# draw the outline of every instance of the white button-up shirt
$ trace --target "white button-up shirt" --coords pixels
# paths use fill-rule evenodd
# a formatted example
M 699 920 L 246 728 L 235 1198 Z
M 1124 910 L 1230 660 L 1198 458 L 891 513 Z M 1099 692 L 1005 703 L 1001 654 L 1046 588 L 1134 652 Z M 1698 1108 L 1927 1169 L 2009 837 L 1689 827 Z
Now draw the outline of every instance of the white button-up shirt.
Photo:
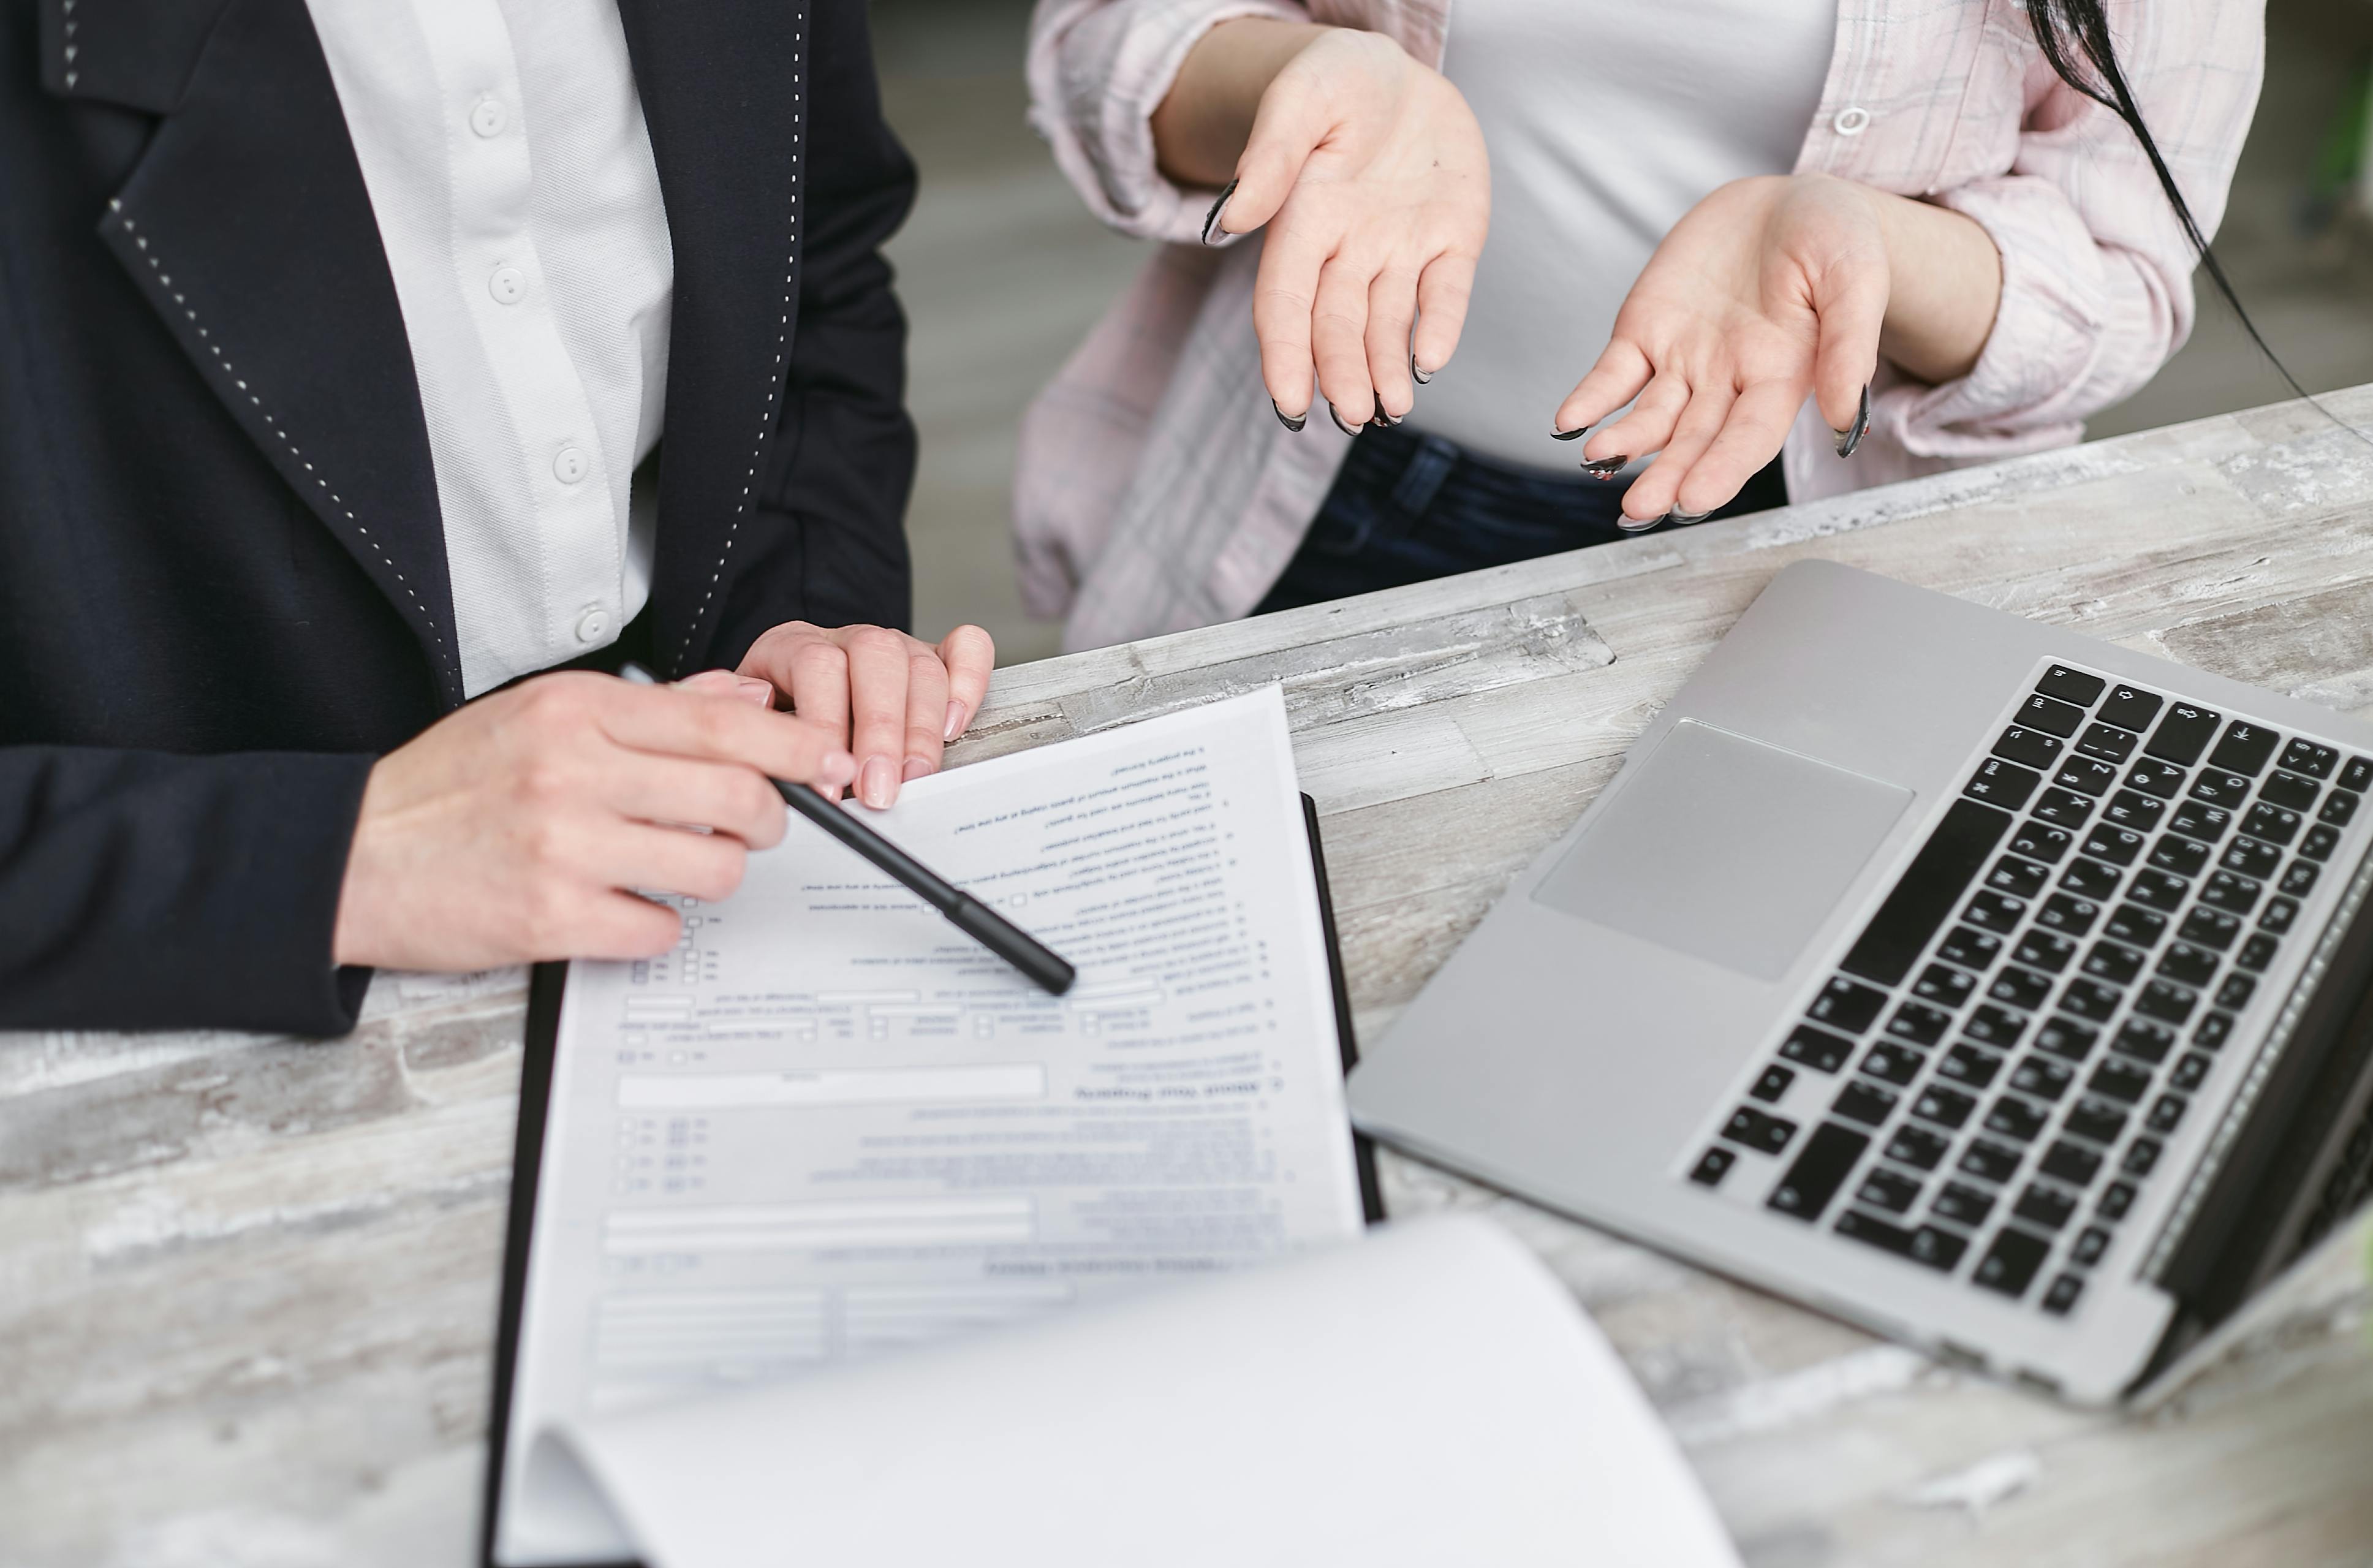
M 648 598 L 655 496 L 634 476 L 660 437 L 673 266 L 660 187 L 615 0 L 308 0 L 373 207 L 408 335 L 435 469 L 466 692 L 471 696 L 611 642 Z

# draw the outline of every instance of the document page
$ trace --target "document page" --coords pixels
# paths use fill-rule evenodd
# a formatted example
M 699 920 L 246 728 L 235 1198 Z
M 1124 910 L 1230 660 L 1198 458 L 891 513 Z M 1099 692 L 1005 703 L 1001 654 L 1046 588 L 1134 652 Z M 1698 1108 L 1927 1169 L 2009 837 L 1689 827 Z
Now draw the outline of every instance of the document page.
M 1049 997 L 858 857 L 794 817 L 783 846 L 751 857 L 743 886 L 726 902 L 685 905 L 681 945 L 649 962 L 574 965 L 559 1024 L 513 1387 L 497 1558 L 512 1566 L 593 1560 L 623 1544 L 585 1531 L 579 1512 L 525 1485 L 528 1445 L 551 1426 L 815 1370 L 1340 1241 L 1362 1225 L 1324 933 L 1280 696 L 1275 689 L 918 780 L 873 824 L 927 864 L 997 907 L 1079 967 L 1071 993 Z

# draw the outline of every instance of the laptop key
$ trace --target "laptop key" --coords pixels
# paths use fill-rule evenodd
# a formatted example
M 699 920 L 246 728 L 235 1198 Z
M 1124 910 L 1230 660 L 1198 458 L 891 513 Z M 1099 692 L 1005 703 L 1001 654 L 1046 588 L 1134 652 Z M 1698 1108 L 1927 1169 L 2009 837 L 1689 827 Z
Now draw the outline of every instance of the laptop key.
M 2031 899 L 2043 890 L 2049 878 L 2049 870 L 2044 866 L 2014 855 L 2005 855 L 1988 873 L 1985 885 L 2019 898 Z
M 2213 1058 L 2196 1051 L 2188 1052 L 2178 1060 L 2168 1081 L 2172 1089 L 2188 1092 L 2196 1090 L 2204 1080 L 2213 1062 Z
M 2121 1027 L 2112 1042 L 2112 1050 L 2154 1067 L 2162 1062 L 2172 1050 L 2177 1039 L 2175 1031 L 2163 1024 L 2139 1016 L 2131 1018 Z
M 2180 1024 L 2189 1019 L 2198 1001 L 2198 994 L 2192 989 L 2162 979 L 2154 978 L 2145 985 L 2135 1000 L 2135 1012 L 2175 1024 Z
M 1946 1181 L 1931 1210 L 1933 1218 L 1973 1228 L 1982 1223 L 1992 1211 L 1995 1201 L 1993 1196 L 1983 1189 L 1955 1181 Z
M 2105 934 L 2133 945 L 2145 948 L 2155 945 L 2166 930 L 2168 919 L 2163 915 L 2127 902 L 2117 907 L 2104 929 Z
M 2030 769 L 1994 757 L 1982 761 L 1963 792 L 1966 797 L 2013 811 L 2021 809 L 2041 783 L 2041 776 Z
M 2158 714 L 2164 699 L 2158 695 L 2121 683 L 2113 687 L 2096 717 L 2123 728 L 2139 731 L 2149 728 L 2152 720 Z
M 2091 1026 L 2063 1016 L 2056 1015 L 2046 1020 L 2040 1028 L 2036 1042 L 2039 1049 L 2071 1061 L 2083 1061 L 2098 1042 L 2098 1031 Z
M 1890 1091 L 1862 1081 L 1848 1082 L 1832 1105 L 1832 1114 L 1874 1128 L 1883 1126 L 1889 1117 L 1898 1103 L 1898 1096 Z
M 1885 1149 L 1886 1156 L 1890 1160 L 1923 1170 L 1933 1170 L 1943 1159 L 1949 1147 L 1948 1140 L 1916 1125 L 1907 1124 L 1897 1129 Z
M 2096 721 L 2087 727 L 2075 743 L 2080 752 L 2114 764 L 2123 763 L 2131 755 L 2139 738 L 2133 732 Z
M 2212 766 L 2231 771 L 2253 776 L 2262 770 L 2273 755 L 2279 738 L 2274 731 L 2247 720 L 2236 720 L 2228 724 L 2209 757 Z
M 1873 1046 L 1862 1060 L 1861 1071 L 1885 1082 L 1900 1085 L 1908 1084 L 1919 1077 L 1924 1060 L 1915 1050 L 1882 1040 Z
M 2221 714 L 2179 702 L 2168 708 L 2166 718 L 2155 731 L 2145 749 L 2149 755 L 2186 766 L 2196 761 L 2215 737 Z M 2110 718 L 2110 708 L 2105 705 L 2101 717 Z
M 1826 1073 L 1836 1073 L 1844 1063 L 1852 1050 L 1851 1043 L 1823 1030 L 1799 1024 L 1780 1047 L 1782 1056 Z
M 1954 800 L 1840 965 L 1846 972 L 1889 986 L 1900 982 L 2013 824 L 2009 813 L 1970 799 Z M 1981 893 L 1980 899 L 2001 896 Z
M 2020 821 L 2014 832 L 2008 848 L 2017 854 L 2055 865 L 2063 856 L 2074 840 L 2073 834 L 2030 818 Z
M 2151 1086 L 2152 1071 L 2146 1067 L 2138 1065 L 2126 1059 L 2112 1055 L 2103 1059 L 2088 1080 L 2087 1089 L 2092 1094 L 2129 1105 L 2138 1102 Z
M 1817 1127 L 1766 1200 L 1768 1208 L 1809 1222 L 1817 1221 L 1868 1147 L 1871 1139 L 1865 1134 L 1830 1121 Z
M 1971 1276 L 1977 1284 L 2015 1299 L 2023 1296 L 2050 1250 L 2046 1243 L 2026 1233 L 2006 1227 L 1998 1233 Z
M 2186 881 L 2162 869 L 2148 868 L 2137 872 L 2127 895 L 2137 902 L 2165 912 L 2171 912 L 2181 905 L 2190 886 Z
M 2163 801 L 2172 799 L 2179 791 L 2186 776 L 2184 769 L 2171 764 L 2146 757 L 2136 762 L 2128 772 L 2125 782 L 2129 789 Z
M 2321 779 L 2331 778 L 2339 755 L 2334 748 L 2301 738 L 2292 740 L 2283 752 L 2281 765 L 2285 769 Z M 2353 759 L 2351 765 L 2352 773 L 2363 759 Z M 2363 785 L 2351 785 L 2361 790 Z
M 2114 1144 L 2124 1129 L 2128 1118 L 2126 1113 L 2111 1102 L 2087 1097 L 2079 1100 L 2070 1111 L 2063 1126 L 2064 1131 L 2107 1146 Z
M 2263 890 L 2262 884 L 2255 880 L 2220 870 L 2212 873 L 2204 886 L 2202 894 L 2202 904 L 2240 915 L 2248 914 L 2255 906 Z
M 2219 962 L 2218 954 L 2213 950 L 2180 940 L 2171 943 L 2162 955 L 2157 968 L 2157 974 L 2178 982 L 2196 987 L 2205 985 L 2214 975 Z
M 1888 1036 L 1924 1047 L 1935 1043 L 1951 1023 L 1950 1015 L 1937 1009 L 1917 1001 L 1906 1001 L 1899 1007 L 1888 1022 L 1885 1031 Z
M 1842 1214 L 1834 1231 L 1840 1235 L 1872 1245 L 1902 1258 L 1947 1272 L 1958 1263 L 1968 1245 L 1964 1238 L 1934 1226 L 1902 1227 L 1851 1208 Z
M 2088 1187 L 2098 1173 L 2101 1163 L 2100 1154 L 2082 1145 L 2062 1139 L 2052 1144 L 2045 1153 L 2040 1166 L 2042 1173 L 2080 1190 Z
M 2193 1032 L 2192 1042 L 2204 1049 L 2214 1051 L 2221 1047 L 2230 1036 L 2233 1021 L 2229 1013 L 2212 1012 L 2204 1015 Z
M 1967 1122 L 1976 1106 L 1975 1096 L 1938 1083 L 1931 1083 L 1916 1096 L 1911 1112 L 1913 1116 L 1946 1128 L 1957 1129 Z
M 2013 1046 L 2024 1032 L 2027 1019 L 1989 1001 L 1979 1006 L 1963 1026 L 1968 1037 L 1981 1044 L 2005 1049 Z
M 2091 929 L 2100 912 L 2100 907 L 2092 901 L 2065 894 L 2053 894 L 2045 899 L 2038 913 L 2037 921 L 2040 926 L 2075 936 L 2082 936 Z
M 2073 1216 L 2076 1207 L 2075 1199 L 2062 1190 L 2038 1183 L 2030 1183 L 2023 1191 L 2014 1209 L 2014 1213 L 2019 1218 L 2046 1231 L 2056 1232 L 2063 1228 Z
M 2187 915 L 2179 930 L 2179 934 L 2184 941 L 2221 952 L 2229 948 L 2241 928 L 2241 921 L 2231 914 L 2204 907 L 2197 907 Z
M 2344 827 L 2352 820 L 2361 800 L 2361 795 L 2346 790 L 2335 789 L 2318 813 L 2319 820 L 2329 825 Z
M 2013 955 L 2017 962 L 2055 975 L 2064 970 L 2076 950 L 2075 942 L 2049 931 L 2032 928 L 2021 940 Z
M 1854 1201 L 1895 1213 L 1908 1212 L 1916 1202 L 1923 1189 L 1919 1180 L 1880 1165 L 1866 1173 L 1855 1190 Z
M 2111 1182 L 2105 1189 L 2097 1204 L 2097 1212 L 2113 1223 L 2122 1219 L 2130 1210 L 2138 1191 L 2133 1183 L 2121 1179 Z
M 1923 1000 L 1950 1010 L 1958 1009 L 1974 990 L 1975 981 L 1968 973 L 1945 964 L 1938 963 L 1928 965 L 1913 984 L 1913 994 Z
M 2227 808 L 2210 805 L 2203 802 L 2187 800 L 2177 806 L 2168 822 L 2168 831 L 2212 844 L 2217 842 L 2233 824 L 2234 813 Z
M 2064 665 L 2055 664 L 2048 668 L 2037 684 L 2037 691 L 2083 708 L 2088 708 L 2099 697 L 2107 684 L 2102 678 Z
M 2253 934 L 2244 942 L 2235 959 L 2238 967 L 2253 973 L 2262 972 L 2268 966 L 2278 949 L 2278 941 L 2268 933 L 2259 932 Z
M 2312 808 L 2320 791 L 2320 786 L 2311 779 L 2277 769 L 2261 784 L 2259 793 L 2261 801 L 2297 811 L 2305 811 Z
M 2117 889 L 2122 874 L 2115 867 L 2080 856 L 2072 862 L 2061 877 L 2061 886 L 2077 896 L 2097 901 L 2106 900 Z
M 2121 1163 L 2121 1169 L 2131 1176 L 2146 1176 L 2155 1169 L 2164 1147 L 2157 1140 L 2151 1138 L 2137 1138 L 2128 1145 Z
M 2196 876 L 2205 868 L 2211 852 L 2209 846 L 2192 839 L 2168 834 L 2160 839 L 2147 858 L 2150 865 L 2187 878 Z
M 2213 768 L 2205 768 L 2194 779 L 2190 793 L 2191 798 L 2221 807 L 2235 808 L 2244 803 L 2250 790 L 2250 781 L 2241 776 Z
M 2287 846 L 2297 835 L 2304 820 L 2298 811 L 2262 801 L 2250 808 L 2240 831 L 2252 837 L 2274 845 Z
M 1736 1151 L 1718 1146 L 1707 1150 L 1691 1169 L 1689 1179 L 1694 1183 L 1708 1187 L 1716 1187 L 1736 1163 Z
M 2340 787 L 2360 794 L 2373 789 L 2373 758 L 2356 756 L 2350 759 L 2341 772 L 2339 781 Z
M 2262 881 L 2270 878 L 2280 864 L 2282 853 L 2274 847 L 2248 837 L 2239 837 L 2219 859 L 2218 863 L 2223 870 Z
M 1987 994 L 1993 1000 L 2024 1011 L 2034 1012 L 2051 992 L 2053 983 L 2052 977 L 2014 964 L 2005 965 L 1988 988 Z
M 2094 802 L 2087 797 L 2064 789 L 2054 787 L 2043 790 L 2032 809 L 2031 815 L 2053 825 L 2072 829 L 2081 826 L 2090 814 Z
M 1974 896 L 1963 915 L 1963 919 L 1973 925 L 2005 934 L 2016 930 L 2027 907 L 2022 901 L 1991 890 L 1982 890 Z
M 2079 1266 L 2089 1267 L 2097 1263 L 2105 1253 L 2111 1238 L 2111 1233 L 2100 1225 L 2089 1225 L 2080 1232 L 2071 1247 L 2069 1261 Z
M 1888 999 L 1885 992 L 1838 976 L 1826 985 L 1807 1012 L 1814 1020 L 1853 1035 L 1868 1028 Z
M 2022 1152 L 2016 1148 L 1981 1138 L 1976 1140 L 1964 1151 L 1958 1164 L 1961 1172 L 1999 1186 L 2005 1184 L 2015 1176 L 2022 1158 Z
M 2258 921 L 2259 928 L 2278 937 L 2287 933 L 2295 920 L 2299 907 L 2295 899 L 2278 896 L 2272 901 Z
M 2089 700 L 2081 704 L 2071 703 L 2040 690 L 2026 700 L 2019 711 L 2017 722 L 2026 727 L 2045 731 L 2063 739 L 2074 734 L 2085 722 L 2085 708 L 2089 706 Z
M 2069 982 L 2058 1003 L 2065 1011 L 2093 1022 L 2103 1022 L 2115 1012 L 2122 997 L 2121 991 L 2088 978 L 2079 977 Z
M 2111 796 L 2105 809 L 2104 819 L 2118 825 L 2145 832 L 2155 828 L 2168 809 L 2164 801 L 2132 789 L 2124 789 Z
M 2074 1070 L 2063 1063 L 2039 1055 L 2025 1058 L 2017 1064 L 2009 1081 L 2010 1087 L 2048 1101 L 2057 1102 L 2074 1081 Z
M 2303 897 L 2314 888 L 2320 873 L 2320 867 L 2310 861 L 2294 860 L 2284 872 L 2278 886 L 2280 893 L 2290 897 Z
M 1723 1136 L 1746 1147 L 1763 1153 L 1776 1154 L 1783 1150 L 1796 1130 L 1796 1124 L 1749 1106 L 1743 1106 L 1735 1112 L 1724 1129 Z
M 2143 834 L 2105 822 L 2096 825 L 2087 837 L 2082 847 L 2083 853 L 2122 867 L 2132 866 L 2146 841 Z
M 2309 828 L 2299 846 L 2299 855 L 2320 862 L 2328 860 L 2339 840 L 2339 830 L 2328 825 L 2319 824 Z
M 2064 1316 L 2072 1310 L 2080 1299 L 2085 1287 L 2084 1276 L 2063 1271 L 2054 1279 L 2047 1288 L 2040 1304 L 2043 1310 L 2054 1316 Z
M 1756 1082 L 1748 1091 L 1750 1097 L 1767 1102 L 1776 1102 L 1783 1096 L 1796 1076 L 1793 1069 L 1775 1063 L 1765 1067 Z
M 2091 757 L 2073 755 L 2068 757 L 2052 776 L 2054 784 L 2088 795 L 2100 796 L 2114 788 L 2118 780 L 2117 768 Z
M 2094 942 L 2081 968 L 2084 974 L 2119 985 L 2130 983 L 2139 973 L 2145 962 L 2145 954 L 2131 948 L 2107 939 Z
M 2057 765 L 2063 752 L 2063 743 L 2052 734 L 2015 724 L 2005 731 L 1992 749 L 1994 755 L 2034 768 L 2047 770 Z
M 1940 1060 L 1937 1071 L 1940 1077 L 1948 1078 L 1974 1088 L 1982 1088 L 1989 1085 L 1998 1071 L 2004 1058 L 1962 1041 L 1952 1047 Z
M 2180 1123 L 2188 1106 L 2188 1100 L 2179 1094 L 2165 1094 L 2154 1102 L 2145 1117 L 2145 1125 L 2154 1132 L 2164 1134 L 2173 1132 Z
M 1986 1130 L 2000 1137 L 2021 1142 L 2031 1141 L 2042 1129 L 2048 1119 L 2045 1114 L 2026 1101 L 2012 1095 L 2004 1095 L 1997 1098 L 1989 1109 L 1982 1124 Z
M 2227 977 L 2215 993 L 2214 1000 L 2217 1008 L 2235 1011 L 2246 1006 L 2253 993 L 2256 983 L 2255 978 L 2246 974 L 2237 973 Z
M 1998 936 L 1963 925 L 1956 925 L 1947 934 L 1938 950 L 1939 956 L 1970 969 L 1983 973 L 2000 954 L 2003 940 Z

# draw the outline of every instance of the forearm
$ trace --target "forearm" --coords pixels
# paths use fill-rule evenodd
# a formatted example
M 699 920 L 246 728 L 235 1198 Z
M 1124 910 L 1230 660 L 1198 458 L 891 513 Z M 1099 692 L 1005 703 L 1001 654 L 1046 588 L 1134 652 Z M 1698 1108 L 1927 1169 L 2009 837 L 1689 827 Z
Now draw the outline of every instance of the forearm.
M 1161 173 L 1175 182 L 1189 187 L 1216 187 L 1231 179 L 1246 145 L 1261 99 L 1277 75 L 1309 43 L 1332 29 L 1319 25 L 1246 18 L 1222 23 L 1203 37 L 1187 54 L 1172 87 L 1150 121 Z
M 1888 257 L 1890 291 L 1881 333 L 1880 353 L 1908 374 L 1935 386 L 1970 374 L 1991 334 L 2002 295 L 2003 264 L 1991 235 L 1972 218 L 1938 205 L 1865 188 L 1876 210 Z

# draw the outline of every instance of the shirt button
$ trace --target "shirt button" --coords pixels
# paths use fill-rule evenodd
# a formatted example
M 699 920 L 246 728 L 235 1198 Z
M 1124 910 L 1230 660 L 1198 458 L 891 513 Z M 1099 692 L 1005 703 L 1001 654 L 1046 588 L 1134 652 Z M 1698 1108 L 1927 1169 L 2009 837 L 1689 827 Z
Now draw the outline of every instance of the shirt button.
M 1859 106 L 1851 106 L 1838 112 L 1832 123 L 1834 131 L 1840 135 L 1848 136 L 1859 135 L 1868 125 L 1872 118 L 1868 111 Z
M 575 634 L 580 644 L 592 645 L 606 638 L 611 628 L 611 618 L 608 611 L 600 606 L 590 606 L 584 610 L 576 624 Z
M 555 478 L 564 485 L 576 485 L 585 477 L 589 468 L 588 461 L 581 451 L 572 446 L 563 448 L 554 459 L 553 471 Z
M 514 304 L 523 298 L 526 288 L 523 274 L 517 268 L 506 265 L 498 267 L 491 274 L 488 282 L 489 292 L 496 300 L 506 305 Z
M 482 138 L 490 138 L 499 135 L 508 124 L 508 111 L 500 100 L 490 97 L 480 100 L 471 111 L 470 123 L 474 133 Z

